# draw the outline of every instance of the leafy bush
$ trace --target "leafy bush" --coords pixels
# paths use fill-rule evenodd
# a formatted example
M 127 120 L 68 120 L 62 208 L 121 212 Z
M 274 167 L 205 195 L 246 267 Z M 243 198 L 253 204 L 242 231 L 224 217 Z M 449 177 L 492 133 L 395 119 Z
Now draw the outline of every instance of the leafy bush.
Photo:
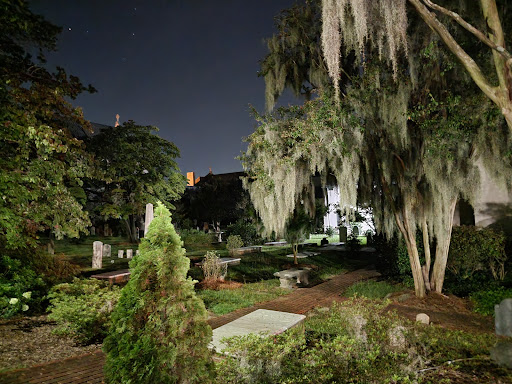
M 79 272 L 79 267 L 63 260 L 58 256 L 54 256 L 37 249 L 26 249 L 22 251 L 18 250 L 0 255 L 0 317 L 8 318 L 20 313 L 31 313 L 44 311 L 47 303 L 46 296 L 50 287 L 55 284 L 68 280 Z
M 77 343 L 82 344 L 100 343 L 107 334 L 110 324 L 110 315 L 120 296 L 120 291 L 118 286 L 110 286 L 104 282 L 92 279 L 81 279 L 75 278 L 72 283 L 66 283 L 57 285 L 53 287 L 49 294 L 50 304 L 48 311 L 50 311 L 48 318 L 57 322 L 56 333 L 73 337 Z
M 356 251 L 360 249 L 361 247 L 361 243 L 358 237 L 350 235 L 347 239 L 346 245 L 348 249 L 352 251 Z
M 234 255 L 234 250 L 243 247 L 244 245 L 242 238 L 238 235 L 232 235 L 228 237 L 227 242 L 227 246 L 226 246 L 228 250 L 230 255 Z
M 39 309 L 47 291 L 47 286 L 43 279 L 32 269 L 30 265 L 26 265 L 20 260 L 6 256 L 0 258 L 0 268 L 3 272 L 0 273 L 0 317 L 5 318 L 11 317 L 19 313 L 23 313 L 30 310 Z
M 300 329 L 293 329 L 281 334 L 262 338 L 256 335 L 226 339 L 228 355 L 217 365 L 219 382 L 226 383 L 388 383 L 409 383 L 422 381 L 420 370 L 442 365 L 449 360 L 488 356 L 489 348 L 497 341 L 494 335 L 481 334 L 477 335 L 413 323 L 399 317 L 396 313 L 383 311 L 387 303 L 380 304 L 358 299 L 335 305 L 326 312 L 316 311 L 311 313 L 305 323 L 305 333 Z
M 253 245 L 260 244 L 264 241 L 259 234 L 256 225 L 246 220 L 240 219 L 235 222 L 235 223 L 228 226 L 227 229 L 227 233 L 230 235 L 239 235 L 243 241 L 243 245 Z
M 383 281 L 367 280 L 369 281 L 364 281 L 358 282 L 349 287 L 345 292 L 344 295 L 348 297 L 352 297 L 356 296 L 365 297 L 371 299 L 381 299 L 390 293 L 397 292 L 400 288 Z
M 105 382 L 113 383 L 205 383 L 213 373 L 213 364 L 210 352 L 207 347 L 212 337 L 212 331 L 207 322 L 207 312 L 202 301 L 194 294 L 194 280 L 186 277 L 191 262 L 185 255 L 185 250 L 181 247 L 182 243 L 172 224 L 169 211 L 160 202 L 155 211 L 155 218 L 151 223 L 147 234 L 140 244 L 140 254 L 130 262 L 131 278 L 122 290 L 120 299 L 112 315 L 112 327 L 102 346 L 106 354 L 105 373 Z
M 186 248 L 192 247 L 203 246 L 209 246 L 214 240 L 214 234 L 204 232 L 199 230 L 193 229 L 187 230 L 185 229 L 181 231 L 181 238 Z
M 202 268 L 205 280 L 223 280 L 227 272 L 227 264 L 220 264 L 220 260 L 217 251 L 208 251 L 205 256 L 202 263 Z
M 486 315 L 494 315 L 494 306 L 498 304 L 506 298 L 512 298 L 512 288 L 506 289 L 502 286 L 499 286 L 485 290 L 476 292 L 475 292 L 470 295 L 470 298 L 474 305 L 475 312 L 480 313 Z
M 480 229 L 472 226 L 453 227 L 448 260 L 447 269 L 453 274 L 458 276 L 463 280 L 471 279 L 474 274 L 478 271 L 488 273 L 490 278 L 497 280 L 503 280 L 505 273 L 504 266 L 507 258 L 505 252 L 505 237 L 503 233 L 494 231 L 493 229 L 487 228 Z

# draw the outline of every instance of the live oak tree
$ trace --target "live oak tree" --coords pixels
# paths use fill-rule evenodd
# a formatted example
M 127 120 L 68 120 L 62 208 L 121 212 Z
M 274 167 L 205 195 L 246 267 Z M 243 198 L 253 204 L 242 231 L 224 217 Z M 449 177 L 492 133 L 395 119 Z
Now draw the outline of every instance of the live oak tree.
M 70 124 L 79 124 L 87 129 L 88 124 L 83 118 L 81 110 L 74 108 L 66 99 L 73 99 L 85 90 L 93 91 L 92 86 L 86 89 L 76 77 L 68 76 L 62 68 L 57 68 L 54 73 L 45 69 L 44 50 L 54 50 L 60 29 L 30 11 L 26 1 L 18 0 L 11 1 L 1 0 L 0 5 L 0 111 L 0 224 L 0 247 L 15 248 L 35 247 L 38 242 L 38 232 L 49 230 L 55 236 L 78 236 L 90 224 L 88 216 L 78 199 L 83 198 L 82 179 L 86 173 L 91 173 L 91 161 L 81 142 L 72 137 L 68 128 Z M 33 59 L 31 52 L 38 55 Z
M 158 129 L 152 126 L 142 126 L 129 121 L 121 125 L 104 129 L 99 133 L 86 141 L 87 151 L 93 154 L 97 166 L 102 172 L 102 177 L 87 180 L 86 189 L 91 210 L 104 219 L 109 218 L 118 219 L 122 221 L 131 242 L 136 242 L 136 219 L 144 213 L 146 204 L 160 201 L 170 208 L 174 208 L 172 202 L 178 200 L 185 187 L 185 178 L 180 173 L 176 160 L 179 155 L 179 150 L 173 143 L 159 137 L 156 133 Z
M 399 231 L 406 241 L 417 295 L 422 297 L 428 289 L 442 290 L 455 203 L 461 194 L 471 201 L 476 193 L 479 177 L 475 160 L 482 159 L 488 164 L 505 163 L 507 140 L 494 108 L 477 95 L 469 97 L 465 93 L 471 93 L 471 85 L 461 76 L 457 66 L 438 46 L 427 30 L 412 27 L 412 37 L 405 46 L 413 45 L 417 54 L 405 62 L 396 55 L 396 63 L 379 60 L 379 46 L 366 45 L 364 52 L 364 65 L 360 69 L 360 75 L 351 78 L 342 98 L 325 96 L 299 107 L 280 109 L 273 115 L 259 117 L 260 125 L 249 139 L 250 144 L 244 159 L 250 177 L 245 181 L 268 232 L 284 233 L 287 222 L 298 205 L 313 213 L 314 192 L 311 176 L 318 172 L 325 183 L 328 174 L 333 174 L 339 184 L 342 207 L 355 207 L 359 199 L 372 205 L 377 226 L 390 236 Z M 422 229 L 426 261 L 422 267 L 416 241 L 416 230 Z M 510 168 L 505 165 L 492 168 L 493 173 L 510 174 Z M 406 76 L 403 67 L 411 73 L 418 67 L 424 69 L 416 76 Z M 446 90 L 446 78 L 457 80 L 457 85 Z M 437 243 L 435 251 L 431 252 L 430 246 Z

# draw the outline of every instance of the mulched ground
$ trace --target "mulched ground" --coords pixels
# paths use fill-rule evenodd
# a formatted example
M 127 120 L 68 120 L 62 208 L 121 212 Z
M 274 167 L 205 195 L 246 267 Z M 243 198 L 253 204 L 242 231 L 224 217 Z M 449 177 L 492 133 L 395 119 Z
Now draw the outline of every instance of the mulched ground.
M 101 345 L 78 346 L 73 340 L 57 336 L 51 333 L 56 324 L 48 320 L 46 315 L 34 317 L 20 317 L 8 320 L 4 320 L 0 321 L 0 371 L 3 371 L 32 366 L 55 360 L 61 360 L 70 357 L 96 351 L 101 349 Z

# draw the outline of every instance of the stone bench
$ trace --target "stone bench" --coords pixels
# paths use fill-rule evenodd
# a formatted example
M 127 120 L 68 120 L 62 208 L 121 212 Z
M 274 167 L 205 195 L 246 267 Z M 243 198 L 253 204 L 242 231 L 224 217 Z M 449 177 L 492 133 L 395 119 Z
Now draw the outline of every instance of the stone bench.
M 109 281 L 110 284 L 127 282 L 129 279 L 131 272 L 127 269 L 123 269 L 125 270 L 121 270 L 92 275 L 91 278 L 93 278 L 101 280 L 105 280 Z
M 226 324 L 213 330 L 212 340 L 209 347 L 217 352 L 221 352 L 226 346 L 222 341 L 223 338 L 246 335 L 250 334 L 273 335 L 282 333 L 288 329 L 300 325 L 307 316 L 292 313 L 277 311 L 263 309 L 259 309 Z
M 255 253 L 260 253 L 262 249 L 262 246 L 246 246 L 248 247 L 244 247 L 238 248 L 233 250 L 234 254 L 239 255 Z
M 279 277 L 280 283 L 281 288 L 291 289 L 295 287 L 299 284 L 308 285 L 310 280 L 308 280 L 309 276 L 310 268 L 305 268 L 303 269 L 290 269 L 277 272 L 274 273 L 274 276 Z

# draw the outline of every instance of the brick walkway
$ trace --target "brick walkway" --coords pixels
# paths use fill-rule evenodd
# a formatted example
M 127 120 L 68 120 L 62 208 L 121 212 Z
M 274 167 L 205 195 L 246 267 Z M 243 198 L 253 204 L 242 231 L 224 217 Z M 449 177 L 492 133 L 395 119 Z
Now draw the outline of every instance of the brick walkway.
M 210 319 L 209 324 L 214 329 L 236 319 L 257 309 L 266 309 L 303 314 L 315 307 L 330 306 L 333 301 L 341 301 L 345 299 L 339 295 L 343 290 L 358 281 L 379 276 L 378 271 L 361 269 L 337 276 L 328 281 L 311 288 L 298 288 L 291 293 L 271 301 L 235 311 L 226 315 Z M 103 366 L 105 357 L 102 351 L 92 353 L 23 369 L 8 372 L 0 373 L 0 384 L 83 384 L 87 383 L 96 384 L 103 383 Z

